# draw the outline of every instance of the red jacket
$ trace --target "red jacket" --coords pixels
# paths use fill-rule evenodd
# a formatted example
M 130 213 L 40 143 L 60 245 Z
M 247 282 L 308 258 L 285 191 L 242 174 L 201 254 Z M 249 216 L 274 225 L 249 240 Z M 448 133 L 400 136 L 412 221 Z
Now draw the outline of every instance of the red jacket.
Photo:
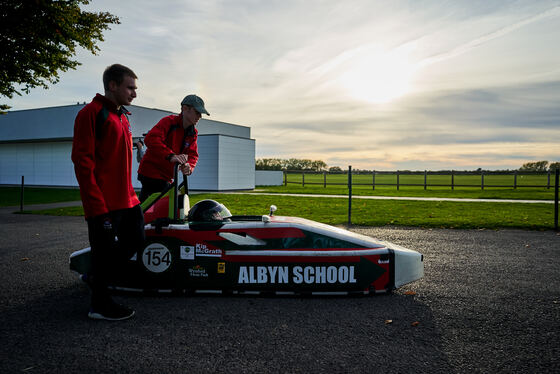
M 94 99 L 79 112 L 75 120 L 72 153 L 71 157 L 74 164 L 75 173 L 80 187 L 80 192 L 86 219 L 115 210 L 130 208 L 140 203 L 132 186 L 131 173 L 133 160 L 131 127 L 124 113 L 118 113 L 116 105 L 98 93 Z M 105 122 L 99 120 L 98 116 L 105 106 L 108 113 Z
M 144 140 L 147 149 L 139 165 L 138 174 L 151 178 L 165 180 L 171 183 L 173 176 L 173 164 L 167 160 L 169 156 L 175 154 L 186 154 L 188 157 L 188 162 L 193 170 L 196 165 L 198 158 L 197 136 L 198 132 L 193 125 L 186 130 L 182 128 L 182 115 L 171 115 L 163 118 L 149 131 Z

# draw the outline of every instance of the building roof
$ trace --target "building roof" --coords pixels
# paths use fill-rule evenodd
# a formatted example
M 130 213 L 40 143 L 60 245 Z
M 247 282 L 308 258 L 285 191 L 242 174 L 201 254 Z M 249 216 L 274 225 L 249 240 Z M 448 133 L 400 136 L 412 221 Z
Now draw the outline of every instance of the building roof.
M 72 105 L 13 111 L 9 111 L 6 115 L 0 115 L 0 143 L 56 141 L 68 140 L 72 139 L 74 122 L 77 113 L 84 107 L 86 103 L 79 103 Z M 175 113 L 163 110 L 131 105 L 126 107 L 131 114 L 129 117 L 134 137 L 141 137 L 151 129 L 161 118 Z M 197 125 L 199 135 L 217 134 L 245 138 L 250 138 L 250 127 L 243 126 L 202 118 Z

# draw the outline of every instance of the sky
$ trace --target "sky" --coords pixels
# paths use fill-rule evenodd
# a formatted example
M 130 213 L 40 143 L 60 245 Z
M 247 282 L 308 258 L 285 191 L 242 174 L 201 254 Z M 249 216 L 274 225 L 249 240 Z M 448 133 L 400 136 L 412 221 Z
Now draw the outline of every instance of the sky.
M 60 82 L 46 90 L 38 88 L 26 95 L 3 101 L 16 110 L 89 102 L 97 91 L 102 93 L 101 75 L 105 67 L 114 63 L 126 64 L 138 74 L 138 95 L 132 104 L 179 112 L 181 98 L 194 92 L 204 99 L 211 119 L 251 127 L 251 137 L 256 140 L 256 158 L 293 158 L 323 160 L 331 167 L 376 170 L 492 170 L 517 169 L 526 162 L 546 160 L 554 163 L 560 159 L 560 1 L 520 0 L 433 0 L 386 1 L 376 0 L 232 0 L 215 1 L 93 0 L 84 10 L 107 11 L 119 17 L 121 22 L 105 32 L 97 56 L 81 49 L 76 57 L 83 65 L 61 75 Z

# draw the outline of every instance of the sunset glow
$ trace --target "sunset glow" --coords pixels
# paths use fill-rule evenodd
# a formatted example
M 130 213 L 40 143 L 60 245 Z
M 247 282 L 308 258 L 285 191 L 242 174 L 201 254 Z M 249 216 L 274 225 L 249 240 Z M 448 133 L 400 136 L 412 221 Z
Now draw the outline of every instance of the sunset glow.
M 249 126 L 256 145 L 256 157 L 321 159 L 331 166 L 371 169 L 514 169 L 530 161 L 559 161 L 560 127 L 560 9 L 559 1 L 537 0 L 486 2 L 397 1 L 391 2 L 363 0 L 341 1 L 243 1 L 167 2 L 94 0 L 87 7 L 92 10 L 109 12 L 119 16 L 121 23 L 107 30 L 97 56 L 79 52 L 77 58 L 82 64 L 74 71 L 63 72 L 59 83 L 47 90 L 35 89 L 30 94 L 4 101 L 14 110 L 65 105 L 91 100 L 96 92 L 102 92 L 101 74 L 106 66 L 117 62 L 131 67 L 139 77 L 136 105 L 174 111 L 178 111 L 180 99 L 193 92 L 203 97 L 214 120 Z

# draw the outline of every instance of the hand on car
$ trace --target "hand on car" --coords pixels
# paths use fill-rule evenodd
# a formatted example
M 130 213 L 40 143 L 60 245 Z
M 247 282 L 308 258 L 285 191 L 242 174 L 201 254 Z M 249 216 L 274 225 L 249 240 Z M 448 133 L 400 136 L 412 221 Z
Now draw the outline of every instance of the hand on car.
M 180 169 L 183 174 L 186 175 L 190 175 L 192 174 L 192 170 L 191 166 L 187 163 L 180 165 Z
M 188 163 L 188 159 L 187 155 L 183 154 L 178 154 L 180 155 L 173 155 L 170 159 L 171 162 L 178 163 L 181 171 L 184 175 L 188 175 L 192 174 L 192 169 L 190 165 Z
M 183 165 L 187 163 L 188 161 L 187 155 L 183 154 L 177 154 L 179 155 L 174 155 L 168 160 L 173 163 L 178 163 L 179 165 Z

